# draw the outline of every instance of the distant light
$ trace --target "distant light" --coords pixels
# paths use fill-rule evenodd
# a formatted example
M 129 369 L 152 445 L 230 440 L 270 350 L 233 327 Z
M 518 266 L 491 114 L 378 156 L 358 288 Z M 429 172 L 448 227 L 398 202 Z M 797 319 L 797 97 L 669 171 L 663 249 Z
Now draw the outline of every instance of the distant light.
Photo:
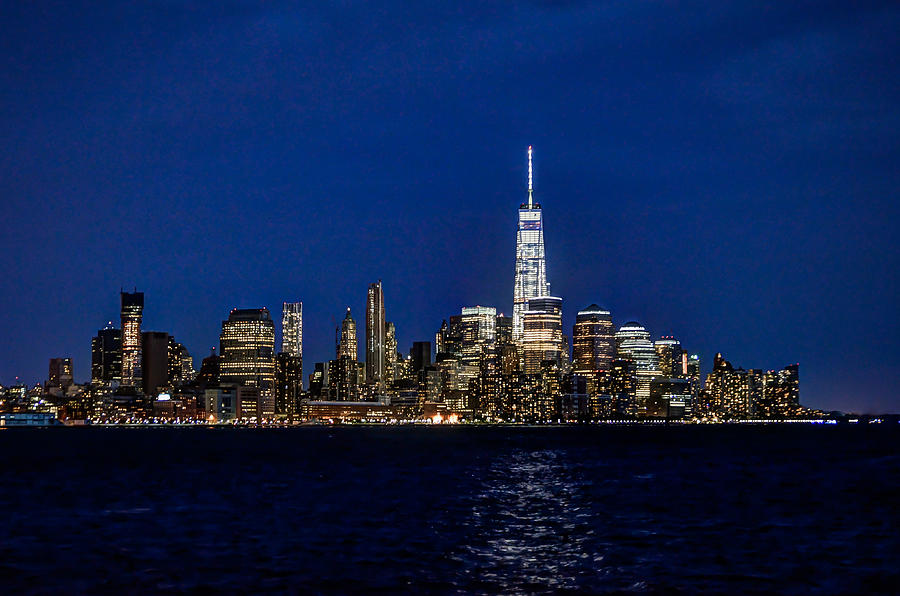
M 171 400 L 171 395 L 168 393 L 160 393 L 157 398 L 157 401 L 167 401 Z

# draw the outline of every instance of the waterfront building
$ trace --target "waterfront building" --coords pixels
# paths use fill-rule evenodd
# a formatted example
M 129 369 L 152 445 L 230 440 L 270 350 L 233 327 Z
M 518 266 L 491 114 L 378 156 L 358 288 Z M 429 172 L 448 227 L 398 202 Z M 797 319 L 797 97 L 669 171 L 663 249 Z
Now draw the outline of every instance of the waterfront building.
M 614 340 L 614 330 L 610 312 L 594 303 L 577 313 L 573 331 L 573 369 L 576 374 L 580 375 L 586 379 L 588 393 L 594 393 L 600 375 L 607 371 L 616 355 Z
M 282 321 L 282 333 L 281 352 L 296 357 L 302 358 L 302 331 L 303 327 L 302 310 L 302 302 L 283 302 Z
M 120 292 L 121 304 L 121 385 L 125 387 L 139 387 L 142 379 L 142 356 L 141 351 L 142 337 L 141 332 L 142 316 L 144 305 L 144 294 L 140 292 Z
M 276 354 L 275 365 L 275 402 L 274 406 L 276 415 L 291 418 L 296 414 L 297 403 L 302 394 L 302 361 L 301 357 L 283 352 Z
M 275 334 L 274 323 L 267 308 L 256 309 L 233 309 L 227 320 L 223 322 L 220 337 L 220 382 L 241 386 L 258 387 L 263 396 L 272 396 L 274 384 L 274 356 Z
M 692 387 L 689 379 L 668 377 L 656 377 L 651 380 L 650 395 L 647 405 L 647 415 L 651 417 L 666 418 L 677 418 L 690 417 L 692 413 Z
M 159 390 L 169 385 L 169 345 L 170 337 L 168 333 L 152 331 L 147 331 L 142 333 L 141 351 L 142 355 L 142 386 L 144 394 L 155 397 Z
M 121 377 L 121 330 L 114 327 L 110 321 L 107 327 L 98 331 L 91 343 L 91 379 L 93 384 L 109 384 L 115 381 L 119 381 Z
M 518 343 L 524 340 L 524 321 L 528 299 L 550 295 L 550 287 L 547 281 L 541 205 L 533 200 L 533 175 L 532 146 L 528 147 L 528 188 L 527 201 L 521 204 L 518 211 L 515 276 L 512 331 L 514 341 Z
M 347 307 L 346 315 L 337 331 L 336 359 L 344 357 L 350 358 L 354 362 L 358 360 L 357 330 L 356 321 L 352 318 L 350 307 Z
M 638 415 L 636 368 L 634 361 L 629 358 L 621 359 L 617 358 L 611 362 L 610 369 L 601 375 L 598 385 L 597 398 L 591 405 L 596 417 L 606 417 L 620 415 L 632 417 Z
M 529 375 L 536 375 L 540 374 L 544 361 L 553 361 L 558 368 L 561 364 L 561 356 L 563 351 L 562 314 L 562 298 L 547 296 L 531 298 L 527 301 L 523 319 L 524 331 L 521 344 L 523 349 L 524 363 L 524 374 Z
M 786 418 L 795 417 L 802 413 L 803 408 L 799 404 L 799 364 L 791 364 L 779 370 L 770 370 L 765 373 L 763 395 L 757 404 L 755 410 L 756 415 L 767 418 Z
M 366 363 L 366 382 L 374 385 L 383 391 L 384 385 L 386 357 L 385 351 L 386 347 L 386 327 L 384 298 L 382 281 L 378 280 L 368 286 L 366 313 Z

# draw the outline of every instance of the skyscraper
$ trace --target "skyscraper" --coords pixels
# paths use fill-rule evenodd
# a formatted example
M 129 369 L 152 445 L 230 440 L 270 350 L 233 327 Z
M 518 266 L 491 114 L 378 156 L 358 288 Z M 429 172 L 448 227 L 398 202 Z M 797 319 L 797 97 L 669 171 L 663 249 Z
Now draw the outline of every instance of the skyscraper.
M 291 356 L 302 358 L 302 302 L 283 302 L 282 329 L 282 343 L 281 352 L 285 353 Z
M 357 333 L 356 322 L 352 317 L 350 307 L 347 307 L 346 315 L 342 322 L 341 326 L 338 330 L 338 340 L 336 348 L 336 358 L 347 357 L 354 361 L 358 359 Z
M 609 311 L 591 303 L 591 305 L 577 313 L 573 331 L 573 350 L 574 372 L 585 377 L 589 380 L 589 388 L 593 388 L 601 373 L 608 370 L 615 356 L 614 333 L 612 319 Z
M 170 337 L 168 333 L 152 331 L 142 332 L 142 387 L 145 394 L 155 396 L 160 389 L 168 385 L 169 375 L 169 349 Z
M 618 357 L 632 360 L 635 364 L 636 384 L 636 396 L 638 404 L 638 412 L 643 413 L 646 403 L 650 396 L 650 383 L 653 377 L 661 375 L 658 358 L 654 345 L 650 339 L 650 335 L 641 324 L 632 321 L 625 324 L 616 332 L 615 337 Z
M 144 303 L 144 296 L 142 292 L 135 292 L 131 293 L 120 292 L 121 302 L 121 385 L 127 387 L 136 387 L 140 385 L 142 377 L 142 339 L 141 332 L 142 314 Z
M 654 342 L 654 347 L 657 354 L 660 370 L 663 376 L 671 378 L 678 377 L 686 376 L 685 365 L 686 360 L 683 356 L 684 352 L 679 341 L 673 337 L 669 336 L 665 336 Z
M 528 147 L 528 200 L 520 205 L 518 213 L 518 221 L 513 312 L 513 338 L 517 343 L 522 341 L 524 333 L 524 315 L 527 301 L 532 298 L 549 295 L 549 283 L 547 282 L 541 205 L 533 201 L 533 180 L 532 147 Z
M 103 383 L 110 383 L 121 379 L 121 330 L 113 326 L 111 321 L 106 328 L 99 330 L 97 334 L 92 340 L 92 352 L 91 375 L 92 383 L 98 384 Z
M 259 387 L 261 395 L 271 397 L 274 383 L 274 360 L 275 328 L 267 308 L 257 309 L 234 309 L 223 323 L 220 338 L 220 382 L 225 383 L 233 383 L 240 386 Z
M 532 298 L 527 301 L 523 319 L 524 331 L 522 341 L 524 357 L 524 372 L 528 375 L 535 375 L 540 374 L 544 361 L 553 361 L 558 367 L 561 360 L 563 348 L 562 319 L 562 298 L 546 296 Z
M 367 298 L 366 319 L 366 382 L 375 384 L 383 389 L 384 383 L 385 361 L 386 328 L 383 289 L 381 280 L 369 285 Z

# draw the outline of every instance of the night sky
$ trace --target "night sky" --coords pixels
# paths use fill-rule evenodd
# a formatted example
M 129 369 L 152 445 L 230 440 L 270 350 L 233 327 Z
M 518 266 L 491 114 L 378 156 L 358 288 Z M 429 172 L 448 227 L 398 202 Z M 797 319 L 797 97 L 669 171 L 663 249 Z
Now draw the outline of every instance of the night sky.
M 550 292 L 563 298 L 567 335 L 578 310 L 594 302 L 611 309 L 615 324 L 640 320 L 654 336 L 674 335 L 708 367 L 719 350 L 736 366 L 769 369 L 800 362 L 801 402 L 812 407 L 864 411 L 900 410 L 900 313 L 898 291 L 900 212 L 900 6 L 895 2 L 580 2 L 384 3 L 217 3 L 213 8 L 177 1 L 148 3 L 4 2 L 0 14 L 0 197 L 3 217 L 0 238 L 0 383 L 44 381 L 50 356 L 72 356 L 79 382 L 90 377 L 90 339 L 110 319 L 118 326 L 120 287 L 145 292 L 144 330 L 169 331 L 195 355 L 195 367 L 217 342 L 222 321 L 232 307 L 269 307 L 280 328 L 281 302 L 304 301 L 304 370 L 334 355 L 334 328 L 350 305 L 363 332 L 367 283 L 383 279 L 388 320 L 396 323 L 401 351 L 434 335 L 442 320 L 466 305 L 492 305 L 511 313 L 517 205 L 525 198 L 527 145 L 535 147 L 535 196 L 543 205 Z

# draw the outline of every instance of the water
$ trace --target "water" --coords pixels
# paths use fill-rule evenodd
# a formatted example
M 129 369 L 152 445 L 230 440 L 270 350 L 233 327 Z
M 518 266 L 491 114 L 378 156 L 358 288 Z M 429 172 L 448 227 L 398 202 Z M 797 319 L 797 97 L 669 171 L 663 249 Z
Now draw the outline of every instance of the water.
M 317 427 L 286 429 L 12 429 L 0 432 L 3 462 L 0 501 L 5 520 L 0 531 L 0 577 L 6 593 L 242 591 L 293 592 L 475 593 L 622 592 L 655 593 L 825 593 L 896 592 L 900 585 L 898 523 L 900 496 L 900 428 L 868 427 L 683 427 L 525 428 Z

